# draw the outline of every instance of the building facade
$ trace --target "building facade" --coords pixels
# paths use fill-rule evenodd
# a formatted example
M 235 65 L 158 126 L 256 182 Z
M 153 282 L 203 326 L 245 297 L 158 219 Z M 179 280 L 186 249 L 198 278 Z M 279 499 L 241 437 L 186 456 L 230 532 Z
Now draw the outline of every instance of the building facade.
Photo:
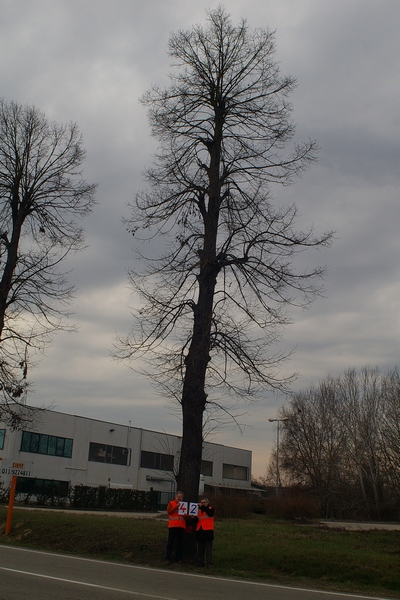
M 20 431 L 13 431 L 4 423 L 0 422 L 0 485 L 6 488 L 10 485 L 11 475 L 10 469 L 5 467 L 13 464 L 20 465 L 19 480 L 33 479 L 56 483 L 63 490 L 75 485 L 117 487 L 148 491 L 152 489 L 167 497 L 176 491 L 175 473 L 178 465 L 181 437 L 126 425 L 117 424 L 48 410 L 37 410 L 34 422 Z M 203 449 L 200 490 L 204 484 L 234 488 L 251 488 L 251 451 L 206 442 Z

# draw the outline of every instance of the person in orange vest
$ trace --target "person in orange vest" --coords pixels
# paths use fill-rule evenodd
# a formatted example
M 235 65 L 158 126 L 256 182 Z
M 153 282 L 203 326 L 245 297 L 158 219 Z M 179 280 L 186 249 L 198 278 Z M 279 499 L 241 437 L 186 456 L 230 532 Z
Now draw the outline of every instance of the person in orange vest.
M 212 548 L 214 536 L 214 518 L 215 512 L 214 508 L 209 505 L 209 500 L 205 497 L 203 497 L 198 505 L 198 514 L 196 528 L 197 554 L 200 566 L 208 565 L 208 566 L 212 565 Z
M 174 500 L 170 501 L 167 506 L 168 522 L 168 539 L 166 553 L 166 563 L 171 564 L 173 552 L 175 548 L 175 559 L 178 563 L 183 559 L 183 548 L 186 525 L 186 521 L 183 515 L 178 514 L 179 503 L 183 501 L 184 494 L 178 490 Z

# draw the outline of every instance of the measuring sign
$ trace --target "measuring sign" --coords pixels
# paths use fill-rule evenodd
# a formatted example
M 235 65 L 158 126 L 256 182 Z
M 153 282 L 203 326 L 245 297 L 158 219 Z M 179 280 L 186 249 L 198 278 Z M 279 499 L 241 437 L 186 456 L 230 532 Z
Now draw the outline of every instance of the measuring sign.
M 185 502 L 179 502 L 178 510 L 178 514 L 182 516 L 184 516 L 188 515 L 193 517 L 198 515 L 198 505 L 197 503 L 189 502 L 191 503 Z
M 0 458 L 0 475 L 7 475 L 25 477 L 35 477 L 35 474 L 33 472 L 33 461 L 26 461 L 22 462 L 9 459 L 4 459 Z

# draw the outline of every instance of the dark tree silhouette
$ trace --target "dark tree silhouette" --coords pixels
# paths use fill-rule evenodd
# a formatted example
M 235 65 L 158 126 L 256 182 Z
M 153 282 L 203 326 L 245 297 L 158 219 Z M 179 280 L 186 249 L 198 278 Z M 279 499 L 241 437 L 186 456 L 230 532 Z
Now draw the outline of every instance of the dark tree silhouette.
M 55 331 L 69 327 L 66 308 L 74 289 L 68 284 L 65 273 L 60 270 L 60 263 L 69 253 L 80 249 L 84 243 L 79 219 L 89 212 L 93 204 L 95 187 L 81 180 L 81 167 L 84 156 L 81 136 L 76 124 L 62 126 L 49 122 L 38 109 L 2 100 L 0 104 L 0 388 L 1 392 L 0 417 L 17 427 L 20 412 L 15 411 L 16 404 L 24 400 L 28 386 L 27 379 L 30 348 L 43 349 Z
M 250 30 L 244 21 L 235 27 L 222 7 L 208 13 L 208 28 L 198 27 L 171 35 L 169 47 L 174 69 L 168 89 L 153 88 L 144 96 L 153 135 L 161 143 L 153 167 L 146 172 L 150 190 L 137 194 L 129 226 L 139 242 L 142 238 L 141 263 L 146 265 L 144 272 L 132 271 L 130 280 L 144 302 L 130 335 L 119 340 L 118 357 L 129 359 L 140 356 L 150 364 L 147 370 L 166 391 L 178 399 L 182 406 L 183 431 L 178 484 L 187 497 L 197 497 L 202 453 L 204 412 L 206 408 L 221 403 L 208 395 L 211 389 L 250 396 L 269 386 L 280 387 L 284 384 L 276 372 L 281 355 L 267 355 L 279 327 L 287 321 L 284 308 L 289 303 L 307 304 L 318 291 L 315 282 L 322 272 L 319 268 L 297 274 L 292 262 L 295 255 L 308 247 L 317 247 L 330 243 L 330 233 L 317 238 L 311 230 L 304 233 L 294 231 L 295 207 L 273 208 L 269 189 L 272 183 L 290 184 L 316 157 L 316 144 L 310 141 L 285 150 L 295 131 L 287 98 L 296 83 L 291 77 L 281 77 L 275 58 L 274 33 L 261 29 Z M 145 238 L 154 244 L 156 239 L 166 239 L 166 252 L 160 259 L 156 248 L 145 262 Z

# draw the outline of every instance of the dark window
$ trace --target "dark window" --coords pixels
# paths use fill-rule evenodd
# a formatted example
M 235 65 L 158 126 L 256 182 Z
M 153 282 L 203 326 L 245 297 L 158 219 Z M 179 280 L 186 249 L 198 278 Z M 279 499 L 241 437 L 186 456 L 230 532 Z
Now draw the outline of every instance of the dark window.
M 72 454 L 73 439 L 65 438 L 60 437 L 23 431 L 22 434 L 21 447 L 21 451 L 62 457 L 71 458 Z
M 223 478 L 242 480 L 248 480 L 248 468 L 244 466 L 233 465 L 229 464 L 223 464 L 223 472 L 222 474 Z
M 5 429 L 1 429 L 0 432 L 0 449 L 3 449 L 4 447 L 5 433 Z
M 30 450 L 30 434 L 27 432 L 23 432 L 22 434 L 21 447 L 21 451 L 29 452 Z
M 73 440 L 71 439 L 66 438 L 64 441 L 64 448 L 65 456 L 72 456 L 72 448 Z
M 165 471 L 173 471 L 174 467 L 174 456 L 170 455 L 152 452 L 146 451 L 141 451 L 141 461 L 140 465 L 142 468 L 146 468 Z
M 113 464 L 121 465 L 125 465 L 125 466 L 129 464 L 130 452 L 127 448 L 91 442 L 89 448 L 89 455 L 88 459 L 89 461 Z
M 48 451 L 47 453 L 54 456 L 56 455 L 57 442 L 57 438 L 54 436 L 48 436 Z
M 17 481 L 16 492 L 18 494 L 25 494 L 40 495 L 64 497 L 68 496 L 69 482 L 67 481 L 53 480 L 33 478 L 18 477 Z
M 204 476 L 212 476 L 213 474 L 213 462 L 211 461 L 202 460 L 201 465 L 201 474 Z
M 47 454 L 48 452 L 48 435 L 42 435 L 39 444 L 39 453 L 43 454 Z
M 30 445 L 30 452 L 38 453 L 39 451 L 39 443 L 40 439 L 39 434 L 33 433 L 29 434 L 31 438 Z

